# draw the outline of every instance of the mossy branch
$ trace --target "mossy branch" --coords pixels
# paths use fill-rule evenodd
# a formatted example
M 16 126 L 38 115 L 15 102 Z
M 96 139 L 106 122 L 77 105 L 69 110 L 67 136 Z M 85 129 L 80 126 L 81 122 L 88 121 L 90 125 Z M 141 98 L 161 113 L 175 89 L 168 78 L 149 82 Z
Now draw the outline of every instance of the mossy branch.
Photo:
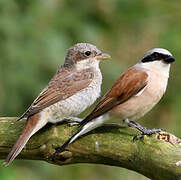
M 52 162 L 47 158 L 55 152 L 55 148 L 62 145 L 76 130 L 77 126 L 71 127 L 65 124 L 61 124 L 59 125 L 48 125 L 33 136 L 29 141 L 25 148 L 20 154 L 18 158 L 22 159 L 43 160 L 54 164 L 61 165 L 77 163 L 90 163 L 103 164 L 122 167 L 136 171 L 152 179 L 161 180 L 168 180 L 172 179 L 174 180 L 181 179 L 181 167 L 176 167 L 175 163 L 181 159 L 181 140 L 169 133 L 165 132 L 148 137 L 146 137 L 142 140 L 132 141 L 133 137 L 139 133 L 131 128 L 120 128 L 102 127 L 93 131 L 87 135 L 80 138 L 72 144 L 67 147 L 67 149 L 56 158 L 55 162 Z M 6 118 L 0 118 L 0 159 L 4 159 L 20 134 L 26 120 L 15 122 L 16 118 Z

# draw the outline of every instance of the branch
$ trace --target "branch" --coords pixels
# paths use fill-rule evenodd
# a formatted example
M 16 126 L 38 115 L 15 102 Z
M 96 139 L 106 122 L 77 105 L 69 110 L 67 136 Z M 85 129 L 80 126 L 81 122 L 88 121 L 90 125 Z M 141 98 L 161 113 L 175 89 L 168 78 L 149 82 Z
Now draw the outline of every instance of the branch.
M 175 167 L 175 163 L 181 159 L 181 140 L 169 133 L 165 132 L 149 137 L 146 137 L 142 140 L 132 142 L 133 137 L 139 133 L 131 128 L 118 128 L 102 127 L 93 131 L 87 135 L 80 138 L 72 144 L 68 146 L 68 148 L 58 156 L 54 163 L 47 158 L 55 152 L 55 147 L 61 146 L 77 129 L 77 127 L 70 127 L 65 124 L 61 124 L 57 125 L 48 125 L 31 138 L 26 146 L 26 149 L 21 152 L 18 158 L 22 159 L 43 160 L 54 164 L 61 165 L 77 163 L 92 163 L 103 164 L 122 167 L 136 171 L 152 179 L 162 180 L 168 179 L 166 180 L 175 179 L 173 180 L 181 179 L 181 167 Z M 20 134 L 25 123 L 24 119 L 23 121 L 15 122 L 17 118 L 0 118 L 0 159 L 4 159 Z

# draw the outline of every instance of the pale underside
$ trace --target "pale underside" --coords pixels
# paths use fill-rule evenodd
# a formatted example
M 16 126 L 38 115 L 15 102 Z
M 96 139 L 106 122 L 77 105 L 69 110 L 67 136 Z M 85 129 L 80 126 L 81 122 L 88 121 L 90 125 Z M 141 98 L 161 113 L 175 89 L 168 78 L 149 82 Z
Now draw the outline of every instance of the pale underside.
M 170 65 L 164 65 L 166 64 L 161 65 L 163 69 L 155 68 L 149 68 L 150 64 L 143 65 L 137 64 L 134 66 L 133 73 L 136 69 L 137 77 L 141 79 L 136 83 L 134 79 L 136 77 L 133 75 L 131 75 L 133 79 L 133 83 L 136 89 L 131 90 L 127 93 L 126 91 L 123 93 L 122 99 L 116 99 L 112 94 L 117 94 L 118 92 L 117 98 L 121 94 L 120 89 L 122 85 L 118 83 L 114 85 L 115 87 L 108 92 L 102 99 L 90 115 L 89 115 L 81 122 L 82 128 L 79 132 L 72 137 L 69 143 L 71 143 L 80 136 L 103 124 L 108 123 L 122 123 L 122 120 L 126 119 L 133 120 L 139 119 L 152 109 L 159 101 L 165 92 L 166 90 L 169 74 Z M 129 98 L 122 102 L 121 101 L 124 97 L 125 93 Z M 115 121 L 109 116 L 117 117 Z M 118 102 L 119 100 L 121 104 L 113 105 L 119 102 Z M 132 67 L 129 71 L 129 75 L 132 70 Z M 103 110 L 107 108 L 110 110 L 105 111 Z M 134 91 L 137 92 L 134 95 Z M 112 92 L 112 90 L 115 91 L 116 92 Z M 131 95 L 130 98 L 129 94 Z M 115 88 L 118 87 L 118 89 Z M 129 86 L 129 81 L 128 84 Z M 137 91 L 138 88 L 138 93 Z

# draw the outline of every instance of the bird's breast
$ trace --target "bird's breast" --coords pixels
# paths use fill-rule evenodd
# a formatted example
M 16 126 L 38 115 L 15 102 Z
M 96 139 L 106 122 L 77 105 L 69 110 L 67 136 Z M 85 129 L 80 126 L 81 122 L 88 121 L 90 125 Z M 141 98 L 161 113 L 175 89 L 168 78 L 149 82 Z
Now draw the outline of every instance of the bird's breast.
M 70 97 L 66 99 L 52 105 L 47 108 L 44 109 L 41 113 L 43 118 L 47 118 L 48 120 L 48 122 L 50 122 L 54 123 L 62 121 L 64 119 L 69 119 L 67 118 L 76 116 L 82 112 L 88 107 L 95 102 L 95 101 L 100 95 L 101 91 L 102 75 L 100 71 L 96 71 L 95 74 L 94 78 L 90 84 L 89 85 L 89 86 L 76 93 Z

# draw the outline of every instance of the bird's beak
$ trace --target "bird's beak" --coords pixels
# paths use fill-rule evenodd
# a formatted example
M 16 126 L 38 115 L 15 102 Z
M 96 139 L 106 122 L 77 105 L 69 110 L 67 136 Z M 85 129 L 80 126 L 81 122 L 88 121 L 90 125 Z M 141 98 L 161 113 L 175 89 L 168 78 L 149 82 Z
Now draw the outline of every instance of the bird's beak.
M 167 63 L 171 63 L 175 61 L 175 58 L 173 56 L 169 56 L 169 57 L 163 60 Z
M 103 60 L 110 59 L 112 57 L 108 54 L 104 53 L 101 53 L 99 54 L 95 57 L 99 60 Z

